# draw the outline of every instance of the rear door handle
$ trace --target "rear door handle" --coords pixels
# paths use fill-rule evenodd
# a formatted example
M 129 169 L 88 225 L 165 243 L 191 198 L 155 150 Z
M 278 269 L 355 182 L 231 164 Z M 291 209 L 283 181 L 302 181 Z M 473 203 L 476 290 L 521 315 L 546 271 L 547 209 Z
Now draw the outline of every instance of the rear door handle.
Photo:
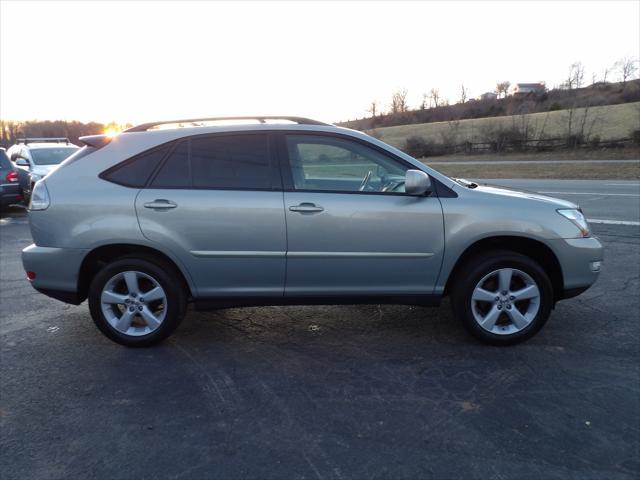
M 144 203 L 144 208 L 157 209 L 172 209 L 177 207 L 178 205 L 171 201 L 164 199 L 157 199 L 151 202 Z
M 324 208 L 313 203 L 304 202 L 296 206 L 289 206 L 289 210 L 293 212 L 305 213 L 309 213 L 320 212 L 324 211 Z

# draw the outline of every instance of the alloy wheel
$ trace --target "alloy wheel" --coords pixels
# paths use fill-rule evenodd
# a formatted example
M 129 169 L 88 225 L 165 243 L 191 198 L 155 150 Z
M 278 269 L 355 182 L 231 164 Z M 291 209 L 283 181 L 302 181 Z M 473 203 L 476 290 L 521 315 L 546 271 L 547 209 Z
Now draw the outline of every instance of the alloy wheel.
M 167 310 L 167 297 L 164 290 L 157 280 L 145 273 L 137 271 L 124 271 L 113 276 L 104 286 L 101 293 L 101 309 L 105 318 L 112 327 L 121 334 L 132 336 L 142 336 L 153 332 L 161 325 L 165 318 Z
M 526 328 L 535 318 L 540 308 L 541 295 L 538 286 L 531 276 L 520 270 L 513 268 L 501 268 L 486 275 L 478 282 L 472 293 L 471 302 L 472 311 L 475 321 L 486 331 L 499 335 L 507 335 L 516 333 Z

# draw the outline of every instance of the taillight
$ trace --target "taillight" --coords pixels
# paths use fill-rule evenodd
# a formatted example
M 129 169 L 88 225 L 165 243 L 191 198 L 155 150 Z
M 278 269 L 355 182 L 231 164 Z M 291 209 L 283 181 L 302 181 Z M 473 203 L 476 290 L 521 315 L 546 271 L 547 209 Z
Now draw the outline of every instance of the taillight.
M 45 180 L 43 179 L 36 182 L 33 188 L 31 195 L 30 203 L 28 209 L 32 211 L 39 210 L 44 210 L 49 207 L 50 201 L 48 191 L 45 184 Z
M 6 181 L 11 182 L 18 182 L 18 176 L 17 172 L 13 171 L 11 171 L 5 176 Z

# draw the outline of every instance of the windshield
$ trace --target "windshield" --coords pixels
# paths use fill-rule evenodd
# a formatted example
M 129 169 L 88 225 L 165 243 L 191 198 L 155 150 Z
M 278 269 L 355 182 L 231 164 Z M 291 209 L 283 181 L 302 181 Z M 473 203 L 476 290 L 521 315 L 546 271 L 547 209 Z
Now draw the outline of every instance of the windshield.
M 60 163 L 65 159 L 76 151 L 79 147 L 60 147 L 58 148 L 48 148 L 32 149 L 30 150 L 33 161 L 37 165 L 55 165 Z

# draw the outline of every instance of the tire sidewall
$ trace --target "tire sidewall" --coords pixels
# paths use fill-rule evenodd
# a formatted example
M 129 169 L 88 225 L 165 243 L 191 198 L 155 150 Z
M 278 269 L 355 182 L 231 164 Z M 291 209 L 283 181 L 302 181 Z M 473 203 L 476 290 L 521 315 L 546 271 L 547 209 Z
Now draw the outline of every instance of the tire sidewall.
M 151 260 L 135 258 L 123 258 L 111 262 L 97 273 L 92 280 L 88 293 L 89 309 L 94 322 L 101 332 L 114 341 L 125 346 L 138 347 L 153 345 L 165 339 L 175 330 L 183 318 L 186 308 L 186 298 L 184 290 L 181 284 L 175 280 L 176 276 L 171 274 L 173 270 L 166 265 Z M 123 271 L 138 271 L 153 277 L 163 288 L 167 297 L 165 318 L 160 326 L 150 334 L 139 336 L 128 336 L 118 331 L 109 324 L 102 311 L 101 304 L 102 291 L 106 283 L 114 276 Z
M 493 252 L 489 255 L 478 258 L 465 269 L 465 276 L 458 281 L 452 296 L 452 305 L 454 312 L 471 334 L 482 341 L 496 345 L 510 345 L 522 342 L 536 334 L 546 322 L 552 309 L 554 303 L 552 284 L 544 270 L 534 261 L 523 255 L 507 252 Z M 484 276 L 501 268 L 511 268 L 520 270 L 531 276 L 536 283 L 540 292 L 540 307 L 538 313 L 528 326 L 518 332 L 507 335 L 500 335 L 492 333 L 482 328 L 477 322 L 473 314 L 471 303 L 472 294 L 478 283 Z

